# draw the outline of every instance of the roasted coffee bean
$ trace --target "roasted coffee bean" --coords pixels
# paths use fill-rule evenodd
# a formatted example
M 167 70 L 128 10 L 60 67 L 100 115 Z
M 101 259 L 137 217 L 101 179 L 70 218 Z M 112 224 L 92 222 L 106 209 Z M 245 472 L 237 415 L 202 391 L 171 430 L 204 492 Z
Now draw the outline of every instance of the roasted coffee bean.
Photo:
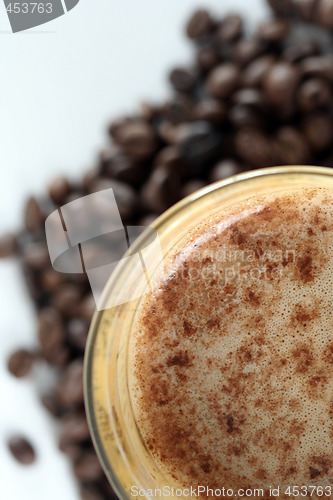
M 205 99 L 197 103 L 194 109 L 193 113 L 196 120 L 202 121 L 206 121 L 216 125 L 220 125 L 225 120 L 226 114 L 226 108 L 224 104 L 220 101 L 216 99 Z
M 307 142 L 312 149 L 316 152 L 320 152 L 325 150 L 332 145 L 333 129 L 333 123 L 331 118 L 327 114 L 323 113 L 318 113 L 310 115 L 304 118 L 303 125 L 303 129 Z
M 235 41 L 239 39 L 242 35 L 243 31 L 243 21 L 240 15 L 232 14 L 225 17 L 219 25 L 217 29 L 216 36 L 217 41 L 222 44 L 230 43 Z
M 309 40 L 310 41 L 304 41 L 301 43 L 288 46 L 283 52 L 282 57 L 287 60 L 291 63 L 297 63 L 305 58 L 314 56 L 318 55 L 320 50 L 317 42 Z
M 315 56 L 304 59 L 301 64 L 300 67 L 303 76 L 307 77 L 312 76 L 322 77 L 327 79 L 333 82 L 333 56 L 327 55 L 323 55 L 321 56 Z
M 0 258 L 5 258 L 13 256 L 15 254 L 17 247 L 17 239 L 15 235 L 11 233 L 7 233 L 0 236 Z
M 331 85 L 325 80 L 321 78 L 312 78 L 305 81 L 301 86 L 298 91 L 298 103 L 299 107 L 302 111 L 307 113 L 318 110 L 318 108 L 326 108 L 332 101 L 332 94 Z
M 47 409 L 49 413 L 55 417 L 60 417 L 62 413 L 62 411 L 58 401 L 56 397 L 53 393 L 46 393 L 48 394 L 44 394 L 41 398 L 41 402 L 46 409 Z
M 99 178 L 91 184 L 90 192 L 97 192 L 106 189 L 112 189 L 116 200 L 118 209 L 121 217 L 126 221 L 130 219 L 135 211 L 137 200 L 136 195 L 132 187 L 125 183 L 120 181 L 103 178 Z
M 49 195 L 52 200 L 53 201 L 57 204 L 60 205 L 64 203 L 65 203 L 66 199 L 70 193 L 71 189 L 70 185 L 68 181 L 65 177 L 56 177 L 52 182 L 49 187 Z
M 289 106 L 293 101 L 295 97 L 296 91 L 300 81 L 300 73 L 297 67 L 287 62 L 276 62 L 268 71 L 264 80 L 264 89 L 268 100 L 277 107 L 282 106 Z
M 66 281 L 65 275 L 62 274 L 58 272 L 51 268 L 48 268 L 43 271 L 42 272 L 39 279 L 39 286 L 46 292 L 50 293 L 55 292 L 56 289 Z
M 81 318 L 72 318 L 67 324 L 67 335 L 69 343 L 74 347 L 77 348 L 83 352 L 85 348 L 86 343 L 88 334 L 89 326 L 86 321 Z
M 331 0 L 318 0 L 318 3 L 316 7 L 316 19 L 318 23 L 322 26 L 326 28 L 331 29 L 333 28 L 333 1 Z M 313 0 L 312 4 L 315 1 Z
M 259 56 L 265 51 L 265 47 L 262 41 L 257 39 L 243 39 L 236 43 L 233 50 L 233 55 L 235 62 L 243 66 L 245 66 Z
M 235 90 L 239 83 L 240 76 L 240 72 L 238 67 L 234 64 L 230 63 L 223 63 L 215 68 L 209 75 L 207 81 L 207 89 L 210 95 L 219 99 L 224 99 L 228 97 Z
M 18 378 L 21 378 L 29 374 L 32 368 L 35 358 L 34 354 L 24 349 L 19 349 L 10 356 L 8 360 L 8 369 L 11 374 Z
M 164 109 L 165 113 L 165 118 L 173 124 L 178 124 L 186 122 L 192 120 L 192 116 L 193 104 L 194 106 L 193 100 L 182 94 L 176 96 L 172 99 L 167 102 Z
M 195 122 L 183 129 L 182 136 L 179 145 L 186 162 L 192 167 L 191 171 L 193 175 L 202 172 L 203 166 L 208 162 L 213 161 L 215 157 L 219 155 L 221 141 L 221 137 L 214 129 L 210 123 L 202 121 L 203 122 Z
M 186 27 L 186 31 L 188 38 L 196 40 L 202 38 L 210 32 L 213 26 L 213 22 L 210 15 L 208 11 L 203 9 L 200 9 L 193 13 L 188 22 Z
M 260 57 L 259 57 L 249 64 L 245 69 L 242 75 L 242 84 L 246 87 L 257 87 L 261 85 L 268 71 L 274 63 L 275 59 L 274 55 L 265 55 Z
M 127 124 L 119 128 L 116 140 L 127 154 L 131 157 L 138 160 L 146 158 L 153 154 L 156 148 L 156 142 L 154 132 L 151 126 L 143 120 L 138 120 Z
M 262 108 L 265 104 L 265 100 L 263 94 L 263 92 L 257 89 L 249 88 L 243 88 L 233 94 L 232 98 L 233 102 L 239 105 L 252 107 L 258 109 Z
M 289 23 L 284 19 L 274 18 L 267 21 L 262 22 L 259 26 L 257 33 L 258 38 L 266 42 L 280 42 L 285 38 L 289 31 Z
M 45 269 L 49 267 L 50 263 L 50 258 L 48 250 L 46 245 L 43 241 L 39 243 L 34 243 L 30 245 L 23 249 L 22 257 L 22 261 L 24 265 L 28 267 L 34 271 L 40 271 Z
M 277 162 L 282 165 L 300 165 L 308 163 L 311 159 L 310 151 L 303 134 L 294 128 L 289 126 L 285 126 L 278 130 L 275 135 L 277 149 L 275 150 L 277 155 Z
M 190 92 L 193 88 L 196 82 L 196 74 L 194 70 L 185 68 L 177 67 L 172 70 L 169 77 L 171 83 L 174 89 L 181 92 Z
M 89 439 L 90 434 L 86 416 L 85 416 L 84 412 L 74 412 L 76 413 L 71 413 L 64 417 L 61 421 L 61 426 L 59 440 L 59 445 L 67 443 L 77 444 L 78 443 L 82 443 Z
M 197 64 L 199 67 L 203 72 L 207 72 L 209 71 L 220 62 L 220 58 L 218 52 L 213 48 L 208 47 L 204 47 L 200 49 L 199 49 L 196 56 L 196 60 Z
M 203 188 L 206 184 L 205 182 L 199 179 L 194 179 L 184 184 L 184 185 L 181 191 L 181 197 L 183 198 L 190 195 Z
M 83 361 L 80 359 L 76 359 L 78 360 L 73 361 L 66 367 L 61 376 L 57 384 L 56 389 L 56 396 L 60 404 L 65 407 L 71 407 L 83 404 Z
M 53 360 L 59 352 L 63 350 L 65 334 L 62 317 L 57 310 L 51 307 L 48 307 L 41 310 L 38 317 L 38 337 L 41 348 L 42 354 L 46 360 L 53 364 Z
M 308 22 L 313 22 L 317 18 L 318 0 L 291 0 L 291 7 L 293 12 L 301 19 Z M 320 3 L 321 0 L 319 0 L 319 5 Z
M 22 464 L 26 465 L 30 465 L 35 462 L 36 456 L 35 450 L 29 441 L 25 438 L 21 436 L 17 435 L 10 438 L 8 442 L 8 447 L 15 459 Z
M 81 500 L 105 500 L 103 493 L 99 491 L 98 487 L 92 486 L 86 486 L 86 485 L 81 488 L 80 494 Z
M 290 13 L 291 9 L 291 0 L 268 0 L 268 2 L 272 9 L 278 14 L 283 16 L 287 16 Z
M 154 160 L 154 166 L 165 166 L 171 169 L 175 167 L 178 171 L 183 170 L 184 166 L 184 159 L 180 151 L 179 146 L 175 145 L 176 146 L 168 146 L 163 148 L 156 156 Z
M 143 189 L 141 195 L 143 205 L 147 208 L 158 213 L 162 213 L 168 208 L 179 200 L 180 196 L 180 178 L 176 170 L 171 170 L 164 166 L 155 168 Z
M 91 451 L 84 451 L 79 458 L 75 461 L 74 468 L 74 473 L 77 478 L 84 483 L 97 481 L 103 477 L 103 470 L 95 453 L 92 449 Z
M 86 322 L 90 323 L 96 310 L 96 304 L 93 295 L 89 292 L 81 301 L 79 310 L 80 314 L 80 315 Z
M 209 182 L 213 183 L 230 177 L 238 174 L 243 171 L 242 166 L 233 159 L 226 159 L 221 161 L 214 166 L 210 172 L 209 177 Z
M 75 285 L 70 283 L 66 283 L 58 287 L 53 297 L 52 304 L 55 309 L 65 316 L 69 316 L 72 317 L 77 315 L 79 310 L 79 306 L 81 297 L 81 292 L 79 288 Z
M 103 151 L 100 157 L 101 161 L 100 166 L 100 172 L 102 176 L 128 183 L 135 186 L 137 184 L 143 181 L 145 174 L 145 170 L 140 163 L 135 162 L 122 152 L 113 148 L 111 148 Z M 98 183 L 98 178 L 97 176 L 89 181 L 89 186 L 97 181 Z
M 258 113 L 258 111 L 248 106 L 242 105 L 234 105 L 229 111 L 228 117 L 230 122 L 236 129 L 241 128 L 247 127 L 256 128 L 262 128 L 264 125 L 264 120 L 262 115 Z
M 259 130 L 251 129 L 245 129 L 239 131 L 236 135 L 235 140 L 236 150 L 239 156 L 246 162 L 254 167 L 259 168 L 267 167 L 276 164 L 276 158 L 269 137 Z
M 32 197 L 26 202 L 25 215 L 25 226 L 28 232 L 34 233 L 42 230 L 43 226 L 43 222 L 44 222 L 40 206 L 36 198 Z

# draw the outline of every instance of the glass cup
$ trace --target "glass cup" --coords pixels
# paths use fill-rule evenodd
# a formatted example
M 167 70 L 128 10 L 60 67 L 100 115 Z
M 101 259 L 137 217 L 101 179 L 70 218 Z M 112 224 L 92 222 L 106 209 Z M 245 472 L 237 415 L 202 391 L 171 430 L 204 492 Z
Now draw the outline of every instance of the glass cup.
M 122 259 L 109 280 L 104 292 L 104 304 L 117 303 L 117 299 L 124 289 L 130 288 L 138 298 L 114 307 L 109 307 L 96 313 L 91 324 L 85 359 L 85 397 L 86 409 L 92 437 L 97 453 L 110 482 L 120 499 L 125 500 L 136 497 L 151 498 L 147 491 L 161 489 L 163 499 L 163 487 L 181 487 L 175 483 L 171 484 L 158 467 L 144 444 L 133 414 L 129 392 L 128 373 L 128 345 L 134 319 L 145 291 L 142 287 L 142 281 L 138 279 L 137 259 Z M 333 170 L 329 168 L 307 166 L 270 168 L 247 172 L 213 184 L 191 195 L 175 205 L 158 218 L 152 225 L 158 234 L 163 257 L 167 256 L 177 243 L 194 227 L 214 213 L 256 195 L 297 189 L 303 187 L 325 187 L 333 190 Z M 147 246 L 150 235 L 144 232 L 131 248 L 133 254 Z M 161 263 L 154 252 L 148 256 L 153 270 L 158 274 Z

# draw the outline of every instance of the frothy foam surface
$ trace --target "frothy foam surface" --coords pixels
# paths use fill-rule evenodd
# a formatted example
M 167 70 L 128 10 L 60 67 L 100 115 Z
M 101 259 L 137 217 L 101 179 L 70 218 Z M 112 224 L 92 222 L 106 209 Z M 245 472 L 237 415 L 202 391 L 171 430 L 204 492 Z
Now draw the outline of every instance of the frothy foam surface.
M 254 198 L 206 221 L 183 241 L 167 262 L 165 274 L 157 280 L 151 294 L 144 299 L 131 339 L 129 356 L 130 388 L 134 412 L 143 438 L 157 463 L 165 474 L 185 486 L 203 484 L 215 488 L 264 488 L 268 497 L 268 486 L 287 485 L 333 485 L 333 334 L 332 293 L 333 271 L 333 194 L 328 189 L 305 189 Z

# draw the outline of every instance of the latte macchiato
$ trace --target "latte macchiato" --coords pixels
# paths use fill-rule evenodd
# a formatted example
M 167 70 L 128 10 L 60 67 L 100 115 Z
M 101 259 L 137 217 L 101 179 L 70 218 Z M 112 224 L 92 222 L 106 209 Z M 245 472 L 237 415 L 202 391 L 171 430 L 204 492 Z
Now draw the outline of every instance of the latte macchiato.
M 208 485 L 212 488 L 263 488 L 268 499 L 270 487 L 293 485 L 333 485 L 333 318 L 332 297 L 333 275 L 333 192 L 323 188 L 300 188 L 283 192 L 255 197 L 214 214 L 193 230 L 169 253 L 163 274 L 156 277 L 151 291 L 142 301 L 130 339 L 129 362 L 129 386 L 134 414 L 143 439 L 152 456 L 168 480 L 182 486 Z

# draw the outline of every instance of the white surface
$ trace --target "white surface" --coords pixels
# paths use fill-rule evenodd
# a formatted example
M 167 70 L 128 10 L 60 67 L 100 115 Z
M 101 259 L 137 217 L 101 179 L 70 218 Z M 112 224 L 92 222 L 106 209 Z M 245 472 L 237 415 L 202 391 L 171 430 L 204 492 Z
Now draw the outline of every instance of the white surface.
M 245 12 L 250 22 L 260 18 L 264 11 L 264 0 L 203 0 L 199 3 L 193 0 L 171 0 L 164 2 L 153 0 L 81 0 L 77 7 L 66 15 L 48 24 L 25 33 L 11 34 L 3 3 L 0 1 L 0 39 L 2 67 L 0 85 L 0 158 L 1 172 L 0 195 L 0 231 L 18 227 L 24 199 L 29 193 L 42 191 L 54 174 L 64 172 L 74 177 L 92 164 L 98 151 L 106 142 L 105 129 L 110 118 L 127 111 L 132 112 L 143 99 L 158 100 L 167 95 L 166 73 L 175 64 L 190 61 L 191 47 L 183 35 L 184 21 L 194 8 L 203 5 L 220 15 L 233 11 Z M 29 380 L 18 382 L 6 372 L 5 360 L 10 352 L 19 346 L 35 343 L 35 320 L 31 306 L 26 298 L 19 271 L 15 262 L 0 262 L 0 294 L 1 306 L 0 329 L 0 391 L 2 404 L 0 414 L 0 466 L 1 498 L 11 500 L 75 500 L 79 498 L 75 483 L 71 477 L 69 464 L 61 453 L 57 451 L 55 425 L 40 407 L 35 383 L 38 373 Z M 10 456 L 4 442 L 11 432 L 21 432 L 29 437 L 36 447 L 40 460 L 32 467 L 19 466 Z

